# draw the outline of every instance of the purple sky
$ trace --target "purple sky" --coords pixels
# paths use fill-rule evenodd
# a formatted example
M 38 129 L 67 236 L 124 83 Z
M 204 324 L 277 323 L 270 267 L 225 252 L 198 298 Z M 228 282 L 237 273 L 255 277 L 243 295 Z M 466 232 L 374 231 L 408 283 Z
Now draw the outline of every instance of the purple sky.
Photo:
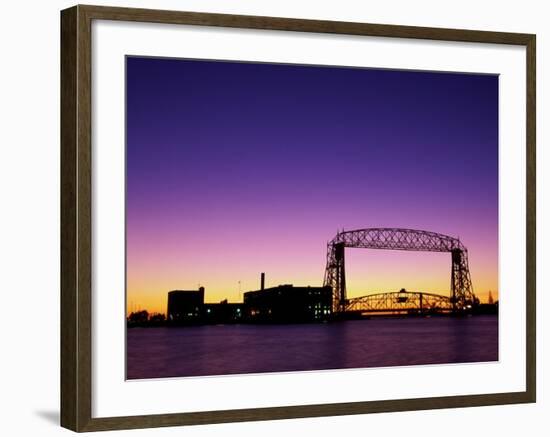
M 482 297 L 491 289 L 494 296 L 498 293 L 497 265 L 498 245 L 498 76 L 486 75 L 438 73 L 269 64 L 199 61 L 128 57 L 127 62 L 127 182 L 128 300 L 163 311 L 167 289 L 205 286 L 207 300 L 238 299 L 238 292 L 257 288 L 259 273 L 265 270 L 268 284 L 318 285 L 322 283 L 327 243 L 340 228 L 401 227 L 424 229 L 460 237 L 469 250 L 474 291 Z M 408 289 L 423 287 L 446 294 L 449 290 L 450 258 L 433 264 L 425 254 L 355 254 L 348 259 L 355 276 L 349 279 L 349 295 L 373 292 L 372 284 L 394 286 L 395 272 L 415 268 L 398 280 Z M 378 262 L 375 273 L 369 267 Z

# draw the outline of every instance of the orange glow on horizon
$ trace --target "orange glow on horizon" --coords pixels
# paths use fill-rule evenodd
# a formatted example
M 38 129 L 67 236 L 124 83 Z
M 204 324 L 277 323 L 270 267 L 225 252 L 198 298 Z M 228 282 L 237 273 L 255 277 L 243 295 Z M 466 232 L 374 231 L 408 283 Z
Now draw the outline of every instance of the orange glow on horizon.
M 210 275 L 208 267 L 186 275 L 182 269 L 166 265 L 157 270 L 152 266 L 129 269 L 128 276 L 127 314 L 140 309 L 145 309 L 150 313 L 166 313 L 167 293 L 175 289 L 197 289 L 201 286 L 205 287 L 205 301 L 214 303 L 226 299 L 230 302 L 242 302 L 244 292 L 260 289 L 260 271 L 266 271 L 266 287 L 270 287 L 285 284 L 320 286 L 323 281 L 323 270 L 316 264 L 323 265 L 323 259 L 318 255 L 314 265 L 272 263 L 270 269 L 256 265 L 247 266 L 246 270 L 233 259 L 224 269 L 213 264 Z M 450 292 L 450 264 L 449 253 L 425 253 L 398 251 L 347 250 L 346 255 L 346 276 L 348 297 L 357 297 L 376 293 L 397 291 L 403 288 L 409 291 L 418 291 L 448 296 Z M 470 257 L 470 268 L 475 294 L 482 303 L 487 303 L 490 291 L 494 302 L 498 300 L 498 280 L 496 260 Z

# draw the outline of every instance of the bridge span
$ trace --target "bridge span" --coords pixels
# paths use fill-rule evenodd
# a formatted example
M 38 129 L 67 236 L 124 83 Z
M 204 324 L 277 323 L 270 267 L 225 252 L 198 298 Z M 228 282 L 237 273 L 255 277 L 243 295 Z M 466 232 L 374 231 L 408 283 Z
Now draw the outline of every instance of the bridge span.
M 389 292 L 372 294 L 348 299 L 344 309 L 345 313 L 353 313 L 362 315 L 389 314 L 423 315 L 432 314 L 447 314 L 453 312 L 453 303 L 449 297 L 431 293 L 423 292 L 412 292 L 403 289 L 397 292 Z

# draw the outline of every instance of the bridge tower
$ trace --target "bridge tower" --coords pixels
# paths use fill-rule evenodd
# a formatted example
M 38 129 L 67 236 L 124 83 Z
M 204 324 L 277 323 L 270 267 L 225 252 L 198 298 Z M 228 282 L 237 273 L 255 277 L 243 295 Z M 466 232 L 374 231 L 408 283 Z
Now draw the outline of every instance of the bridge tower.
M 453 305 L 453 310 L 456 311 L 466 309 L 473 304 L 474 298 L 468 264 L 467 253 L 466 249 L 456 248 L 451 251 L 452 268 L 451 269 L 451 301 Z

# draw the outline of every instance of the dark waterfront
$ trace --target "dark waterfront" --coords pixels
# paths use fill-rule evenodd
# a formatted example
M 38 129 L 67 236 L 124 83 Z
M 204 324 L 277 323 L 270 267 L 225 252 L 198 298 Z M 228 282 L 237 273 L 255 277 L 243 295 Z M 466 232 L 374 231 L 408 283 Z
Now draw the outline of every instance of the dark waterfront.
M 488 316 L 446 317 L 355 320 L 321 324 L 269 325 L 250 325 L 244 324 L 195 326 L 183 327 L 133 328 L 127 330 L 127 379 L 134 379 L 293 371 L 431 364 L 498 361 L 498 316 Z

